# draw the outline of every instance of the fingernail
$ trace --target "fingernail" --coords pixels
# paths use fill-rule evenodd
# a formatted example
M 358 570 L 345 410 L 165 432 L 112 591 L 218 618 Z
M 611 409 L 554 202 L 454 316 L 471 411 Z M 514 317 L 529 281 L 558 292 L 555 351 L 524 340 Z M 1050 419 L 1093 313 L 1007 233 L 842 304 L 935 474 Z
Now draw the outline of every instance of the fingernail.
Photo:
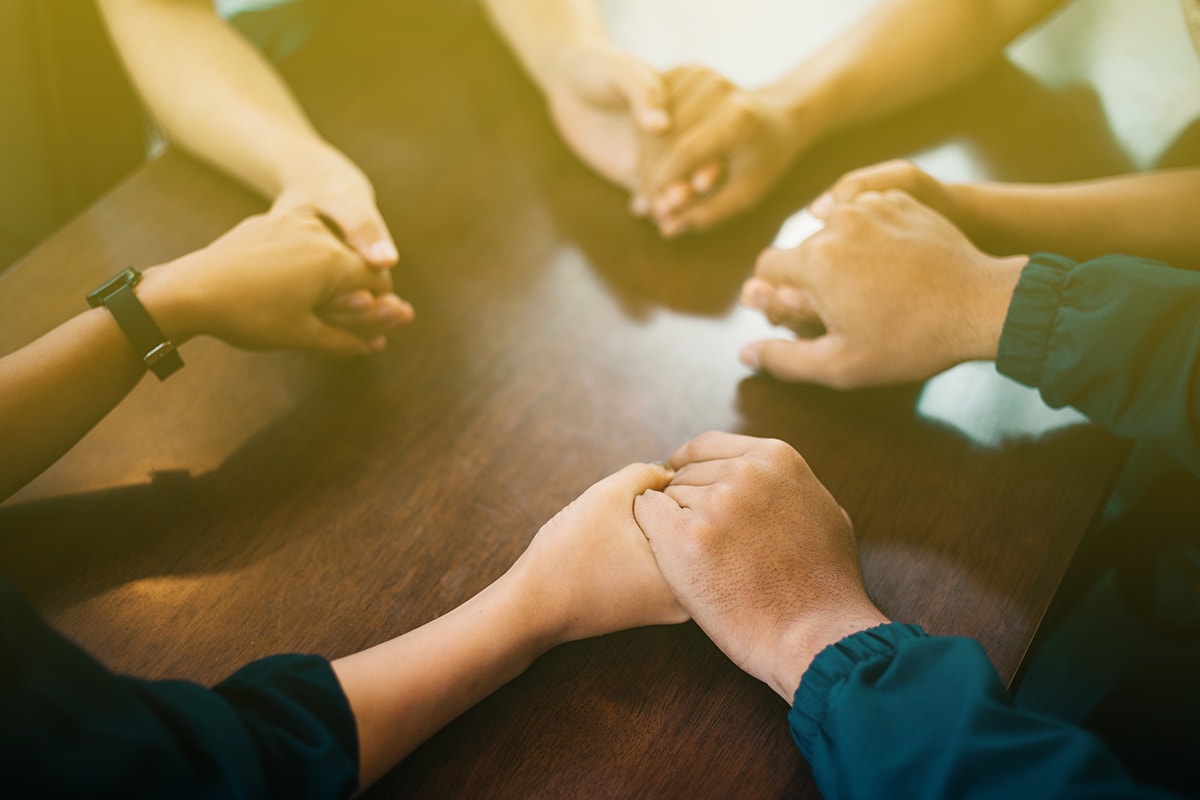
M 810 212 L 815 216 L 822 218 L 831 211 L 834 204 L 834 199 L 831 193 L 825 192 L 813 201 L 810 205 Z
M 366 293 L 356 292 L 349 295 L 344 302 L 345 307 L 349 310 L 354 311 L 360 311 L 368 309 L 373 304 L 373 299 Z
M 371 261 L 378 264 L 393 264 L 398 261 L 399 256 L 396 247 L 389 241 L 384 240 L 376 242 L 369 247 L 368 252 Z
M 740 351 L 739 356 L 742 363 L 751 368 L 757 370 L 760 366 L 759 356 L 756 350 L 752 346 L 747 346 Z
M 380 335 L 370 340 L 369 345 L 371 352 L 379 352 L 385 349 L 387 341 L 385 336 Z
M 648 199 L 641 195 L 636 195 L 632 199 L 630 205 L 631 213 L 639 217 L 648 215 L 650 209 L 650 203 Z

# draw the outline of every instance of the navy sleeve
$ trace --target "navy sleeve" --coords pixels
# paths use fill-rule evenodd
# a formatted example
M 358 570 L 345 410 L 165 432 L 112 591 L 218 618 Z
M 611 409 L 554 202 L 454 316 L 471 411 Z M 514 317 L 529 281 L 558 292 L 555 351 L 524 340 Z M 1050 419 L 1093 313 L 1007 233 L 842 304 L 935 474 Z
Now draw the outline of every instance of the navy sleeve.
M 919 627 L 894 623 L 857 633 L 823 650 L 804 675 L 788 718 L 793 736 L 810 765 L 824 800 L 847 798 L 994 798 L 998 800 L 1034 797 L 1140 799 L 1167 797 L 1156 790 L 1138 787 L 1100 741 L 1086 731 L 1056 719 L 1016 708 L 979 643 L 969 639 L 927 636 Z
M 328 661 L 317 656 L 291 655 L 275 656 L 251 663 L 212 689 L 182 681 L 145 681 L 114 674 L 51 629 L 8 582 L 0 579 L 0 782 L 14 797 L 97 798 L 163 797 L 180 798 L 331 798 L 351 796 L 357 785 L 358 743 L 353 714 Z
M 1100 425 L 1122 436 L 1157 442 L 1193 471 L 1200 472 L 1200 272 L 1173 268 L 1160 262 L 1114 254 L 1079 264 L 1062 256 L 1040 253 L 1033 256 L 1020 277 L 1005 321 L 996 362 L 998 371 L 1039 390 L 1044 400 L 1053 407 L 1072 405 Z

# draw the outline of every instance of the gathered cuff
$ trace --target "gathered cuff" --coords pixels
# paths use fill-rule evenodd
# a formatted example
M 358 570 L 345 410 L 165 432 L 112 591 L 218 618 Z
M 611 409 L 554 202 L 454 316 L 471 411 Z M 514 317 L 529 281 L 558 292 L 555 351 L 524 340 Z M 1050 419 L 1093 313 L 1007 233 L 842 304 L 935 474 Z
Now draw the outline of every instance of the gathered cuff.
M 1022 271 L 1006 316 L 995 364 L 998 371 L 1028 386 L 1039 388 L 1066 278 L 1077 262 L 1063 256 L 1046 253 L 1035 253 Z
M 817 655 L 803 676 L 800 685 L 795 692 L 792 710 L 789 714 L 789 724 L 793 738 L 807 758 L 809 754 L 808 744 L 817 735 L 827 713 L 829 695 L 834 687 L 848 678 L 853 670 L 862 663 L 874 659 L 889 659 L 894 656 L 902 642 L 928 636 L 918 625 L 892 622 L 873 627 L 856 633 L 828 646 Z

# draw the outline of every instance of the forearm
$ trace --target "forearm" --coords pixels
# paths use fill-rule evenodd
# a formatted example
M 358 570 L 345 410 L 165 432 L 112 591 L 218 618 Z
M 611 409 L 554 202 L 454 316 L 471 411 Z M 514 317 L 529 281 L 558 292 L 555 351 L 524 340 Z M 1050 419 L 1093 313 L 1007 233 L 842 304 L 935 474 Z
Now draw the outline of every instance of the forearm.
M 962 3 L 957 0 L 887 0 L 843 35 L 764 91 L 784 100 L 793 114 L 793 127 L 811 141 L 882 117 L 957 85 L 1002 51 L 1007 42 L 1043 18 L 1063 0 L 1017 0 Z
M 110 313 L 104 307 L 84 312 L 27 346 L 0 359 L 0 440 L 5 442 L 6 456 L 0 464 L 0 501 L 6 499 L 56 461 L 113 408 L 138 382 L 146 369 Z
M 217 17 L 210 0 L 99 0 L 99 5 L 122 60 L 152 113 L 174 142 L 273 199 L 288 184 L 292 173 L 328 149 L 270 63 L 231 27 Z
M 1178 267 L 1200 268 L 1200 227 L 1195 223 L 1194 202 L 1200 191 L 1200 169 L 1184 168 L 1088 181 L 1046 185 L 993 183 L 948 185 L 952 219 L 984 249 L 998 253 L 1046 251 L 1066 254 L 1077 260 L 1085 260 L 1109 253 L 1126 253 L 1167 261 Z
M 370 649 L 335 661 L 333 665 L 357 719 L 360 748 L 360 790 L 370 785 L 436 731 L 522 672 L 543 652 L 556 642 L 555 635 L 540 625 L 541 617 L 511 572 L 478 595 L 447 614 L 415 630 Z
M 534 82 L 545 92 L 555 75 L 563 50 L 580 39 L 607 37 L 595 0 L 484 0 L 484 6 L 496 27 Z

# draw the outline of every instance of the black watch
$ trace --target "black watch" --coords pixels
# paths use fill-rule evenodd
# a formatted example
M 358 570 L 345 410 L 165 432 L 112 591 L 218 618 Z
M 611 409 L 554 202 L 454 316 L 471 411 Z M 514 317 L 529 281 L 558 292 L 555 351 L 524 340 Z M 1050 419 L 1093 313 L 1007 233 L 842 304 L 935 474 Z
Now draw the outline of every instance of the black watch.
M 133 268 L 127 268 L 102 284 L 87 295 L 87 303 L 94 308 L 103 305 L 107 307 L 147 367 L 162 381 L 184 366 L 183 361 L 174 344 L 164 335 L 135 294 L 134 289 L 142 277 L 142 272 Z

